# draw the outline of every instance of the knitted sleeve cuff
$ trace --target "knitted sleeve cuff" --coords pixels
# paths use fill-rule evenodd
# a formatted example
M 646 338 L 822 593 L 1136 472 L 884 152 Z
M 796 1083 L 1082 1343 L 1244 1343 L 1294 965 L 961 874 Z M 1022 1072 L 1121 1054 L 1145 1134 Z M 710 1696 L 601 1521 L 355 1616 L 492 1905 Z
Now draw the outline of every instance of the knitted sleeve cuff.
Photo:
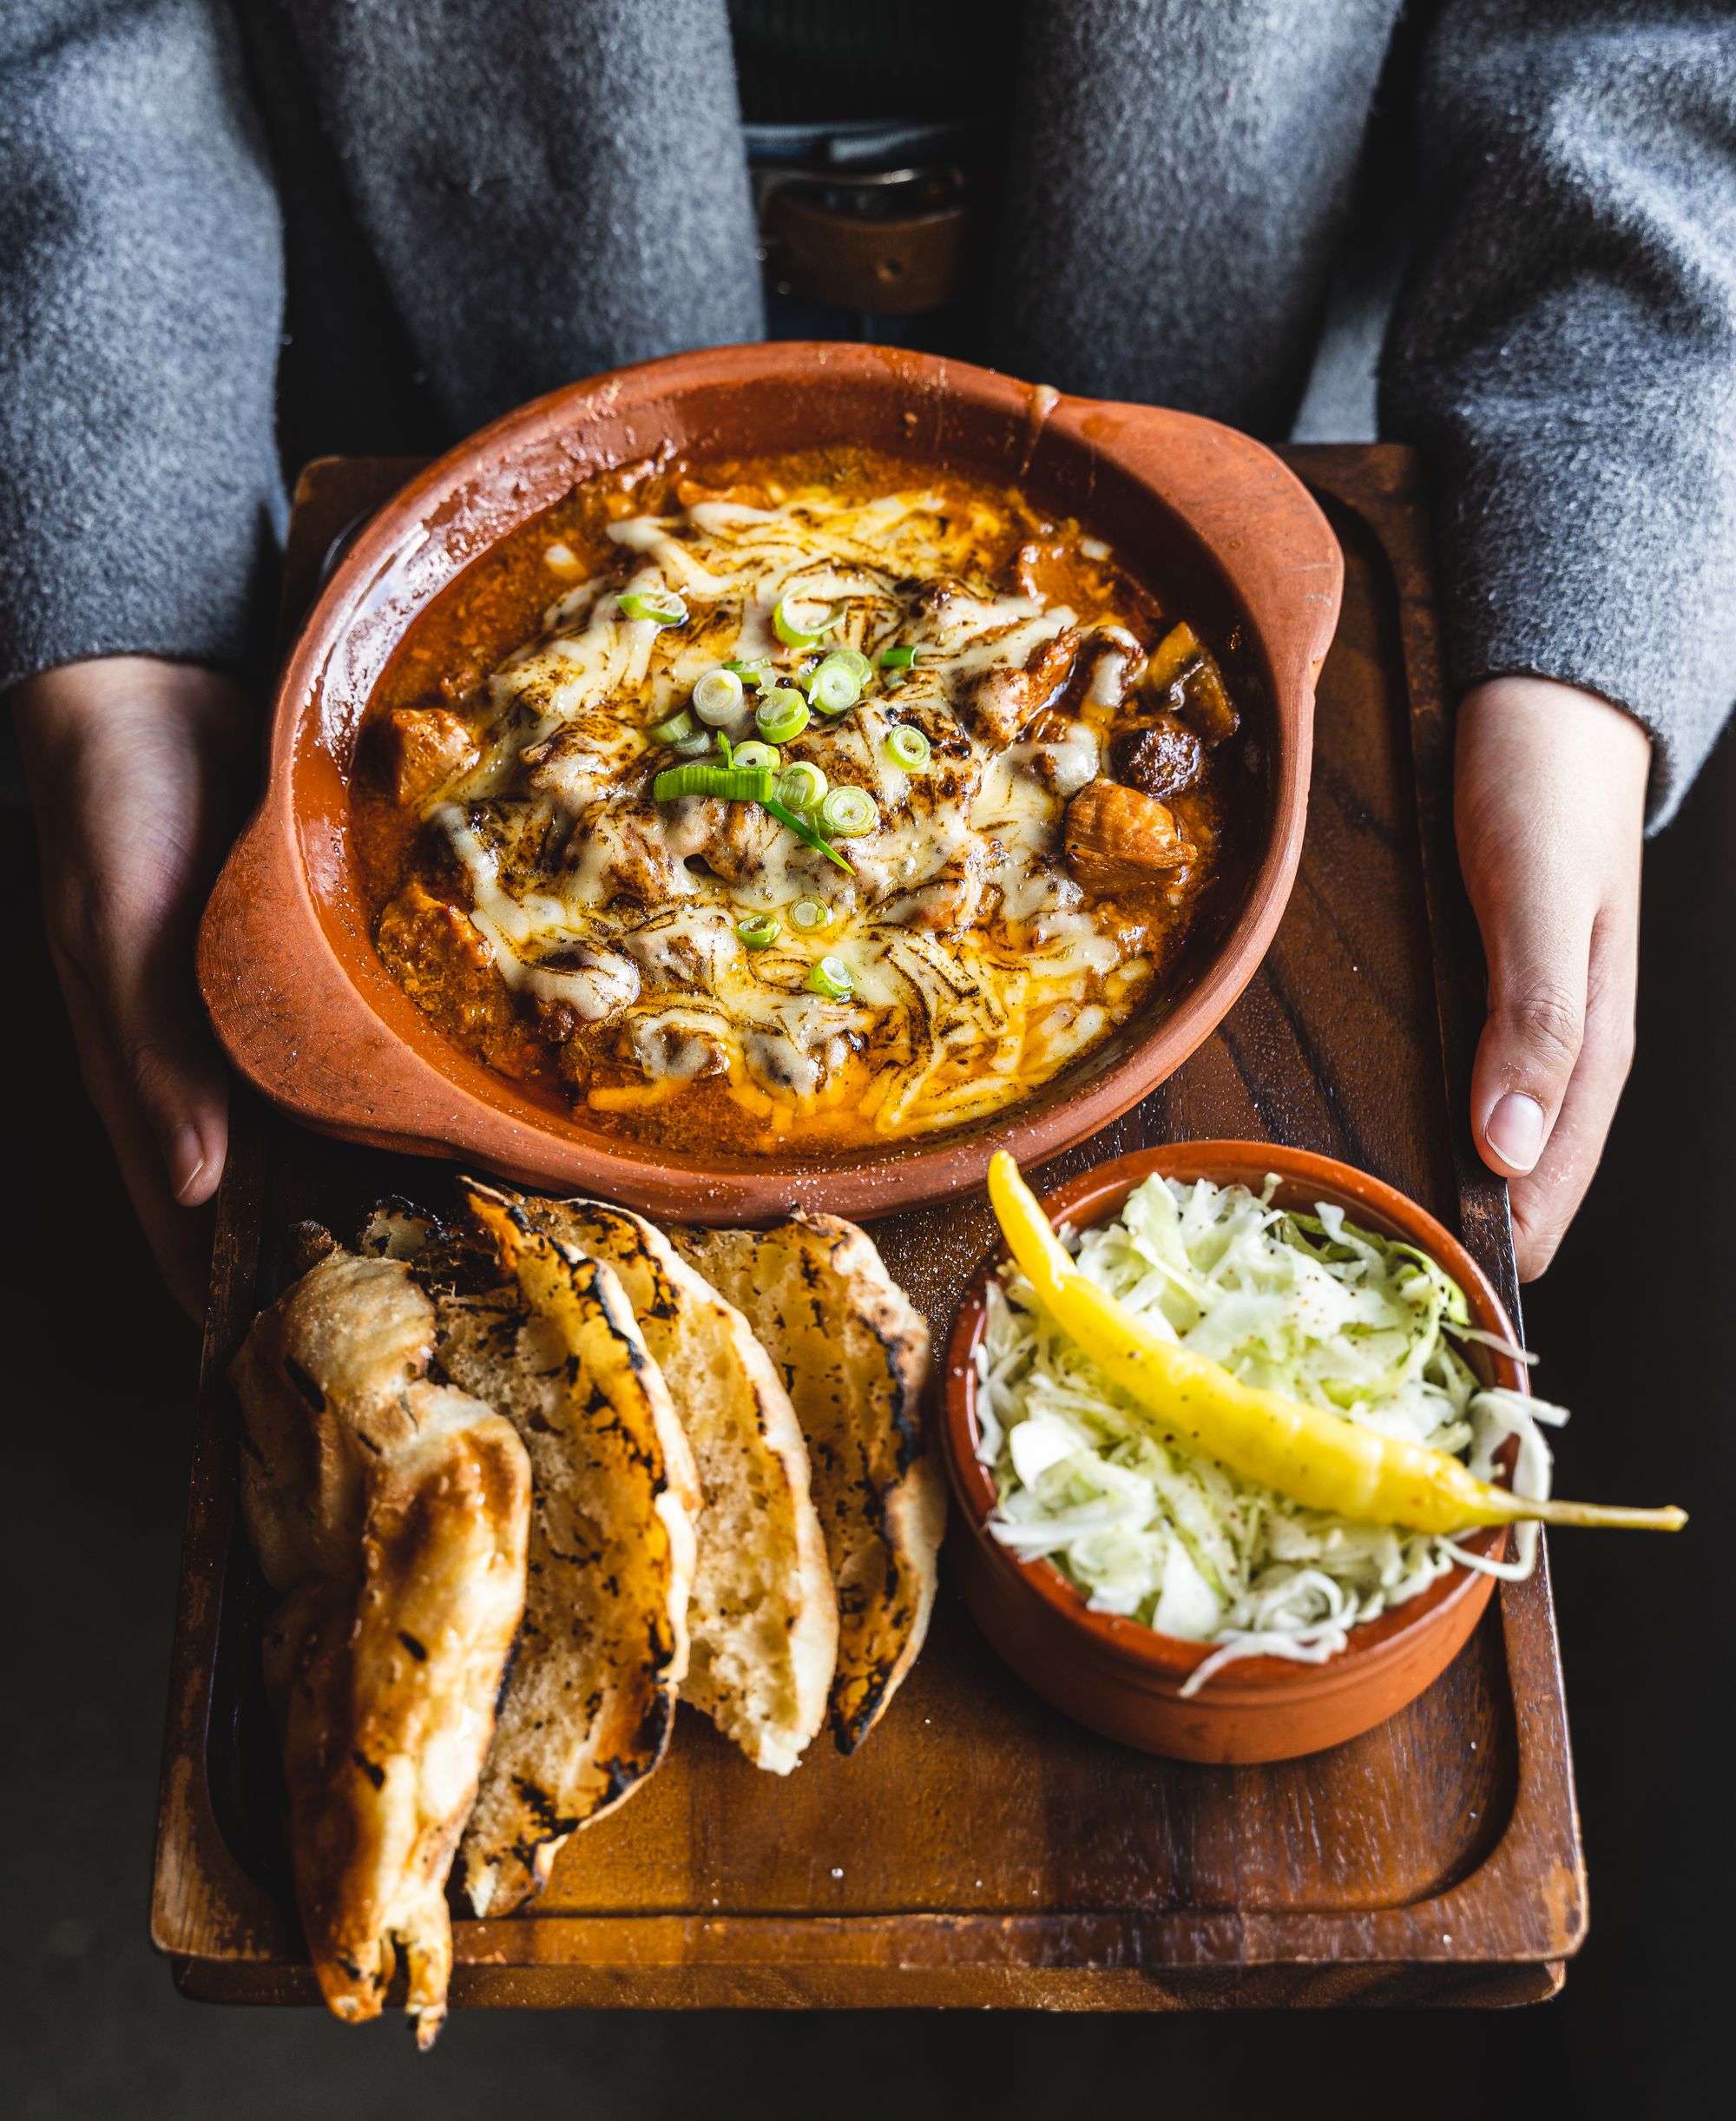
M 1464 419 L 1442 419 L 1421 436 L 1430 463 L 1450 674 L 1458 690 L 1495 675 L 1523 673 L 1578 686 L 1622 707 L 1646 727 L 1654 741 L 1647 819 L 1653 830 L 1668 821 L 1717 737 L 1736 690 L 1736 436 L 1718 477 L 1708 476 L 1704 433 L 1644 434 L 1637 449 L 1621 437 L 1551 435 L 1546 424 L 1529 438 L 1507 435 L 1474 408 Z
M 273 437 L 274 386 L 282 303 L 281 237 L 275 197 L 254 131 L 228 12 L 189 0 L 69 10 L 50 0 L 23 0 L 0 37 L 0 686 L 67 660 L 128 651 L 231 664 L 246 656 L 281 498 Z

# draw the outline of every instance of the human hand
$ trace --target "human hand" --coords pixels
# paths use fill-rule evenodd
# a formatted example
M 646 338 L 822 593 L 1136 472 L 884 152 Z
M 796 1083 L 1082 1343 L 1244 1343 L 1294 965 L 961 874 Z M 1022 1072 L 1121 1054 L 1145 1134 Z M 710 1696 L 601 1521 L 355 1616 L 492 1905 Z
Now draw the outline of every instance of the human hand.
M 1535 1280 L 1548 1266 L 1593 1176 L 1633 1057 L 1641 856 L 1651 740 L 1634 718 L 1594 695 L 1539 678 L 1501 677 L 1473 688 L 1459 708 L 1455 778 L 1456 831 L 1463 870 L 1483 937 L 1489 972 L 1488 1015 L 1476 1058 L 1471 1090 L 1472 1129 L 1484 1162 L 1509 1181 L 1519 1277 Z
M 119 656 L 64 665 L 20 684 L 10 699 L 37 822 L 49 941 L 70 1017 L 85 1086 L 111 1139 L 129 1196 L 173 1293 L 195 1321 L 202 1316 L 210 1239 L 209 1217 L 191 1213 L 210 1201 L 220 1178 L 227 1143 L 227 1078 L 195 989 L 193 956 L 197 925 L 212 879 L 241 818 L 254 725 L 247 701 L 231 683 L 201 667 Z

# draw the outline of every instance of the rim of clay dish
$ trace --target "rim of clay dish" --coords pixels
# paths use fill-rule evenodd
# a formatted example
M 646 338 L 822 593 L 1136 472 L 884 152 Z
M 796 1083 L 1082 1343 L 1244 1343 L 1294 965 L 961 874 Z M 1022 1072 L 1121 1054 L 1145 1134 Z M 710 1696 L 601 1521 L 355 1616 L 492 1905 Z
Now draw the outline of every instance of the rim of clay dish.
M 1338 618 L 1343 560 L 1327 521 L 1296 478 L 1265 447 L 1223 426 L 1178 412 L 1062 398 L 983 369 L 883 348 L 783 343 L 682 354 L 571 386 L 506 416 L 418 475 L 356 534 L 299 636 L 276 694 L 267 791 L 214 890 L 200 939 L 201 985 L 219 1035 L 240 1072 L 273 1100 L 316 1128 L 381 1147 L 470 1160 L 529 1182 L 582 1188 L 651 1212 L 710 1222 L 764 1219 L 801 1206 L 868 1218 L 976 1187 L 999 1144 L 1035 1165 L 1086 1137 L 1146 1096 L 1209 1035 L 1247 984 L 1277 928 L 1295 874 L 1305 820 L 1314 681 Z M 1255 678 L 1265 822 L 1250 827 L 1242 893 L 1187 983 L 1020 1104 L 961 1131 L 849 1152 L 687 1156 L 605 1130 L 490 1070 L 446 1041 L 391 978 L 374 952 L 347 834 L 349 769 L 366 703 L 408 626 L 458 576 L 586 477 L 663 452 L 707 458 L 852 440 L 897 448 L 1016 483 L 1114 535 L 1137 575 L 1143 542 L 1226 612 Z

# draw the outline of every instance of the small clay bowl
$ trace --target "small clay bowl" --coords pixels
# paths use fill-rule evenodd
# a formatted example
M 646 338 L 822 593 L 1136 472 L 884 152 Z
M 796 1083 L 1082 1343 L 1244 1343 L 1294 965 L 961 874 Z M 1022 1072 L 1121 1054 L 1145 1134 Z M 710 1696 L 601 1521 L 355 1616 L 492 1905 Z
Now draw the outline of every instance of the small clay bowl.
M 1343 558 L 1327 521 L 1294 475 L 1262 445 L 1213 422 L 1177 412 L 1071 399 L 978 368 L 884 347 L 784 343 L 688 352 L 575 385 L 506 416 L 416 477 L 359 530 L 339 560 L 289 656 L 276 693 L 265 798 L 220 874 L 201 931 L 199 981 L 217 1034 L 239 1071 L 272 1100 L 314 1128 L 378 1147 L 463 1159 L 523 1181 L 598 1194 L 648 1213 L 711 1222 L 766 1220 L 805 1206 L 864 1218 L 941 1199 L 981 1182 L 992 1149 L 1003 1143 L 1033 1164 L 1088 1136 L 1148 1093 L 1209 1035 L 1247 984 L 1278 926 L 1295 873 L 1305 820 L 1315 680 L 1338 616 Z M 350 775 L 368 702 L 411 624 L 499 545 L 591 476 L 656 456 L 707 462 L 841 444 L 942 463 L 1012 486 L 1112 541 L 1127 564 L 1220 647 L 1244 712 L 1239 785 L 1211 906 L 1152 1005 L 1025 1103 L 973 1129 L 845 1153 L 687 1154 L 612 1131 L 565 1101 L 493 1071 L 447 1040 L 394 982 L 377 954 L 349 824 Z
M 945 1380 L 944 1448 L 957 1503 L 947 1548 L 952 1576 L 980 1628 L 1009 1665 L 1051 1704 L 1101 1734 L 1149 1753 L 1202 1762 L 1250 1763 L 1296 1757 L 1350 1740 L 1396 1713 L 1434 1682 L 1467 1640 L 1490 1599 L 1492 1578 L 1458 1565 L 1408 1603 L 1351 1630 L 1345 1650 L 1320 1666 L 1259 1657 L 1231 1663 L 1188 1699 L 1180 1689 L 1212 1649 L 1088 1607 L 1083 1596 L 1050 1561 L 1017 1558 L 986 1529 L 996 1498 L 991 1474 L 977 1459 L 976 1349 L 986 1327 L 985 1288 L 1003 1252 L 986 1261 L 967 1294 L 951 1340 Z M 1511 1342 L 1516 1335 L 1494 1289 L 1463 1246 L 1417 1204 L 1384 1182 L 1330 1157 L 1255 1142 L 1203 1141 L 1141 1151 L 1105 1164 L 1057 1189 L 1042 1203 L 1053 1221 L 1079 1227 L 1114 1219 L 1133 1188 L 1151 1175 L 1241 1183 L 1256 1191 L 1275 1173 L 1279 1203 L 1295 1208 L 1332 1202 L 1363 1227 L 1409 1242 L 1437 1261 L 1465 1292 L 1475 1324 Z M 1524 1367 L 1505 1355 L 1476 1346 L 1465 1352 L 1487 1382 L 1527 1391 Z M 1482 1529 L 1461 1542 L 1470 1551 L 1498 1558 L 1507 1552 L 1507 1527 Z

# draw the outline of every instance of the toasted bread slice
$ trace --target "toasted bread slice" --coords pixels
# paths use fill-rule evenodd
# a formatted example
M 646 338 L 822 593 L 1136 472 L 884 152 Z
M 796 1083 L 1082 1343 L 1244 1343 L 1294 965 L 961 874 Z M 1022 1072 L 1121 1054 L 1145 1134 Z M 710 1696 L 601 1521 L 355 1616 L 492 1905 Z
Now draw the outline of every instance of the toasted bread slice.
M 498 1252 L 505 1285 L 477 1294 L 437 1289 L 437 1360 L 450 1379 L 506 1413 L 526 1443 L 534 1476 L 529 1589 L 523 1632 L 459 1861 L 466 1893 L 477 1914 L 508 1913 L 541 1887 L 566 1836 L 625 1797 L 662 1759 L 687 1657 L 686 1615 L 694 1575 L 698 1482 L 686 1438 L 614 1272 L 531 1227 L 520 1209 L 483 1188 L 465 1186 L 466 1204 Z
M 362 1470 L 369 1445 L 382 1448 L 410 1433 L 401 1404 L 405 1387 L 427 1371 L 436 1336 L 433 1308 L 403 1267 L 339 1252 L 326 1238 L 326 1255 L 256 1320 L 230 1371 L 244 1412 L 240 1481 L 243 1515 L 268 1583 L 285 1591 L 310 1571 L 340 1577 L 359 1566 L 355 1540 L 363 1507 Z
M 625 1209 L 590 1201 L 555 1202 L 529 1196 L 517 1202 L 531 1225 L 610 1265 L 620 1280 L 694 1449 L 702 1492 L 697 1567 L 687 1617 L 692 1655 L 681 1696 L 705 1711 L 758 1767 L 782 1774 L 792 1769 L 825 1719 L 838 1648 L 838 1607 L 824 1537 L 811 1494 L 808 1451 L 784 1386 L 743 1316 L 680 1256 L 654 1225 Z
M 332 1251 L 255 1323 L 232 1370 L 244 1413 L 243 1508 L 268 1579 L 286 1596 L 266 1628 L 266 1680 L 282 1736 L 292 1861 L 306 1934 L 323 1994 L 336 2016 L 354 2022 L 378 2015 L 400 1946 L 410 1963 L 409 2009 L 425 2048 L 443 2020 L 452 1953 L 444 1886 L 493 1731 L 495 1705 L 525 1596 L 531 1469 L 513 1427 L 482 1403 L 424 1377 L 435 1340 L 435 1309 L 401 1264 Z
M 944 1520 L 944 1486 L 936 1453 L 924 1444 L 921 1409 L 930 1355 L 926 1325 L 894 1282 L 865 1232 L 837 1217 L 801 1215 L 766 1232 L 674 1228 L 669 1235 L 682 1256 L 746 1316 L 783 1379 L 809 1446 L 813 1487 L 839 1603 L 839 1643 L 830 1708 L 837 1743 L 847 1754 L 860 1745 L 916 1659 L 925 1633 L 937 1578 L 937 1553 Z

